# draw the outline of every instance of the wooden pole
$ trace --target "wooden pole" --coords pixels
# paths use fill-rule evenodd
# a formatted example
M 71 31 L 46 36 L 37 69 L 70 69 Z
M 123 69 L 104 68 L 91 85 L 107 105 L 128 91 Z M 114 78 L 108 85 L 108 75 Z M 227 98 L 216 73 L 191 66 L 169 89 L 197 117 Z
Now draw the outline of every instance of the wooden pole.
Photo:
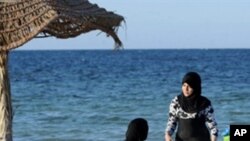
M 12 107 L 11 96 L 10 87 L 10 83 L 8 75 L 8 51 L 0 51 L 0 141 L 12 141 L 12 122 L 13 116 Z

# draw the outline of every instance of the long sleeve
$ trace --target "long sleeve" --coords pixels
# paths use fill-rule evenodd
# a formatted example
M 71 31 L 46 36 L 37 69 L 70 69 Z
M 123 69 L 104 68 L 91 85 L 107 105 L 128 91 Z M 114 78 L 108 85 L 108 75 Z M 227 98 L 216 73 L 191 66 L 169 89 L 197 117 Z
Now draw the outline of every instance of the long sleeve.
M 177 126 L 177 113 L 176 115 L 177 111 L 177 105 L 178 107 L 177 97 L 175 97 L 171 102 L 169 108 L 169 115 L 167 124 L 166 128 L 165 133 L 168 133 L 170 136 L 174 133 Z
M 210 134 L 217 136 L 218 136 L 218 132 L 219 132 L 217 127 L 217 123 L 214 117 L 214 111 L 212 106 L 211 105 L 209 106 L 205 109 L 206 121 L 206 123 L 210 131 Z

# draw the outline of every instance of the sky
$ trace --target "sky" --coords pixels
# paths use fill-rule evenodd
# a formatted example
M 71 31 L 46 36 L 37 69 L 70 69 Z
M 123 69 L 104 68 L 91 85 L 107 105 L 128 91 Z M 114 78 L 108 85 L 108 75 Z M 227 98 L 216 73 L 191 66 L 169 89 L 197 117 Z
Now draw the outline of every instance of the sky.
M 123 43 L 124 49 L 179 49 L 200 48 L 204 49 L 217 48 L 250 48 L 250 0 L 132 0 L 88 0 L 92 3 L 95 3 L 109 11 L 113 11 L 117 14 L 124 16 L 126 22 L 122 23 L 118 31 L 118 35 Z M 111 37 L 107 37 L 105 33 L 100 33 L 100 31 L 93 31 L 74 38 L 66 39 L 49 38 L 45 39 L 34 39 L 23 45 L 18 49 L 29 49 L 33 50 L 40 49 L 114 49 L 114 42 Z

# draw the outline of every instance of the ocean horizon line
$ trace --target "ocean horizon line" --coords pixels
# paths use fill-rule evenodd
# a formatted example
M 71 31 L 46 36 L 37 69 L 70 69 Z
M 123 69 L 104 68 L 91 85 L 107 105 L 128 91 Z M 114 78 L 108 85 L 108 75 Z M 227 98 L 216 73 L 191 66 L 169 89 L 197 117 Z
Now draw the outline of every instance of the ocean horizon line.
M 113 49 L 115 48 L 107 49 L 108 48 L 101 49 L 97 48 L 91 49 L 90 48 L 86 49 L 82 48 L 84 49 L 77 48 L 77 49 L 75 48 L 71 49 L 73 48 L 69 49 L 71 48 L 65 49 L 66 48 L 62 49 L 63 48 L 57 49 L 56 48 L 50 49 L 40 49 L 42 48 L 36 49 L 22 49 L 18 48 L 20 49 L 15 49 L 11 51 L 111 51 L 122 50 L 126 51 L 127 49 L 127 51 L 134 50 L 249 50 L 250 48 L 129 48 Z

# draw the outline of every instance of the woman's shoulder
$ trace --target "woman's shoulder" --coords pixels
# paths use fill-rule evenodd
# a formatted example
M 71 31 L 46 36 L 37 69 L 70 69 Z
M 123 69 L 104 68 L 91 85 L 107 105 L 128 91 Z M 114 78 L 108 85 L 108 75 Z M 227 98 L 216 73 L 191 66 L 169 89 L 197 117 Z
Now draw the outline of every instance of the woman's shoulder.
M 200 109 L 202 109 L 206 111 L 208 111 L 212 110 L 212 107 L 211 102 L 207 97 L 201 96 L 200 99 Z
M 178 103 L 178 96 L 174 96 L 172 99 L 172 102 Z
M 176 106 L 179 107 L 178 104 L 179 106 L 178 96 L 176 96 L 172 98 L 171 103 L 172 107 L 174 104 L 175 108 Z
M 206 103 L 207 105 L 211 105 L 211 101 L 206 97 L 205 96 L 201 96 L 200 98 L 202 102 L 202 103 Z

